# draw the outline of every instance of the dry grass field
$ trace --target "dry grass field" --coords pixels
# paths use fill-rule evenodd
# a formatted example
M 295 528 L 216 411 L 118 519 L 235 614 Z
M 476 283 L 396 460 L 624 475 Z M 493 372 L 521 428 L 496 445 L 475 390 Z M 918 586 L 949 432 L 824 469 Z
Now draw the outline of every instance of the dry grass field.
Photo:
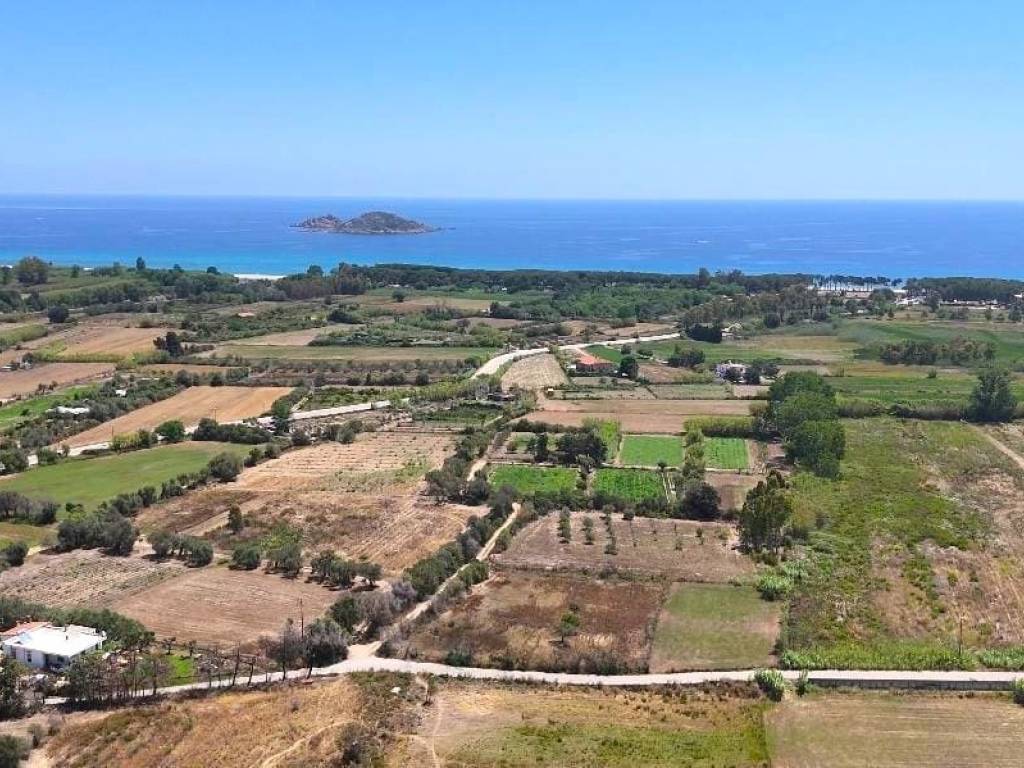
M 534 390 L 561 386 L 567 383 L 568 379 L 555 357 L 549 354 L 540 354 L 527 357 L 513 362 L 503 376 L 501 382 L 504 389 L 514 386 L 529 390 Z
M 494 350 L 480 347 L 440 347 L 436 346 L 382 347 L 341 346 L 269 345 L 249 344 L 244 341 L 221 345 L 215 351 L 217 355 L 238 357 L 251 360 L 272 359 L 303 360 L 350 360 L 386 362 L 422 360 L 464 360 L 469 358 L 486 359 L 493 355 Z M 204 354 L 209 357 L 213 352 Z
M 158 363 L 139 366 L 137 370 L 143 372 L 147 372 L 173 374 L 183 370 L 189 373 L 213 375 L 215 373 L 219 373 L 223 374 L 233 369 L 228 366 L 190 364 Z
M 645 669 L 657 613 L 666 592 L 663 585 L 652 581 L 617 579 L 601 580 L 578 575 L 502 570 L 432 621 L 415 629 L 410 638 L 410 651 L 423 660 L 442 661 L 451 649 L 468 652 L 474 665 L 510 665 L 515 668 L 590 670 L 603 660 L 614 659 L 616 663 L 632 670 Z M 574 607 L 580 618 L 579 632 L 561 642 L 558 629 L 562 616 Z
M 342 765 L 337 738 L 346 725 L 367 718 L 368 703 L 358 683 L 345 678 L 328 682 L 274 688 L 269 690 L 228 692 L 206 698 L 170 700 L 102 714 L 88 713 L 71 715 L 59 735 L 32 756 L 39 766 L 74 766 L 78 768 L 171 768 L 228 768 L 321 766 Z M 406 712 L 412 705 L 402 696 L 393 696 L 385 703 L 397 714 Z M 380 725 L 374 721 L 365 723 L 372 728 Z
M 307 345 L 318 336 L 328 333 L 338 328 L 351 329 L 355 326 L 326 325 L 321 327 L 299 330 L 273 333 L 239 339 L 237 343 L 260 346 L 266 345 L 275 346 L 302 346 Z
M 157 562 L 144 556 L 114 557 L 103 555 L 99 550 L 76 550 L 65 553 L 44 552 L 30 557 L 23 566 L 0 572 L 0 594 L 60 607 L 72 606 L 109 607 L 112 602 L 147 589 L 184 571 L 184 566 L 176 561 Z
M 48 386 L 55 384 L 60 387 L 101 378 L 112 374 L 115 369 L 114 363 L 50 363 L 35 365 L 31 369 L 12 371 L 0 371 L 0 399 L 34 393 L 41 384 Z
M 243 387 L 225 386 L 221 387 L 197 386 L 185 390 L 169 398 L 144 407 L 62 441 L 73 447 L 107 441 L 114 435 L 134 432 L 140 429 L 152 429 L 168 419 L 179 419 L 188 426 L 196 425 L 202 417 L 211 417 L 223 423 L 257 416 L 267 411 L 275 400 L 289 393 L 291 389 L 287 387 Z
M 644 518 L 625 520 L 619 515 L 613 516 L 612 526 L 617 540 L 617 554 L 604 554 L 608 538 L 602 518 L 597 513 L 589 515 L 594 521 L 594 544 L 586 544 L 583 528 L 584 513 L 573 513 L 571 520 L 572 537 L 567 544 L 561 543 L 558 532 L 558 516 L 552 514 L 534 521 L 516 535 L 507 551 L 493 557 L 496 563 L 513 568 L 581 570 L 596 574 L 608 569 L 668 578 L 672 580 L 721 583 L 752 578 L 754 567 L 750 559 L 735 550 L 735 534 L 731 527 L 723 524 Z
M 1021 745 L 1024 741 L 1024 708 L 1017 706 L 1006 696 L 984 694 L 962 697 L 950 693 L 932 694 L 857 693 L 817 694 L 788 700 L 768 712 L 766 717 L 768 742 L 774 768 L 814 768 L 825 765 L 835 768 L 915 768 L 919 766 L 945 766 L 961 768 L 1008 768 L 1021 765 Z
M 762 722 L 763 704 L 749 687 L 644 691 L 504 686 L 445 680 L 435 698 L 435 712 L 425 715 L 417 741 L 409 741 L 405 759 L 398 763 L 406 766 L 441 765 L 465 768 L 490 768 L 550 765 L 565 768 L 636 768 L 640 766 L 676 766 L 748 768 L 768 765 Z
M 212 486 L 142 511 L 138 521 L 143 530 L 162 528 L 209 536 L 219 547 L 230 549 L 239 541 L 262 536 L 277 523 L 286 523 L 302 531 L 306 548 L 333 547 L 351 557 L 365 557 L 381 564 L 387 573 L 397 573 L 453 538 L 463 528 L 469 515 L 480 510 L 453 504 L 437 504 L 423 494 L 422 474 L 440 465 L 452 446 L 452 436 L 435 433 L 403 432 L 378 432 L 363 434 L 354 444 L 323 443 L 290 452 L 243 472 L 231 486 Z M 239 540 L 225 530 L 229 506 L 239 504 L 248 523 Z
M 62 355 L 71 357 L 81 355 L 96 355 L 100 354 L 126 357 L 137 352 L 153 352 L 155 348 L 153 343 L 154 339 L 167 333 L 168 328 L 153 328 L 121 327 L 98 323 L 83 323 L 75 326 L 67 335 L 62 334 L 59 341 Z
M 653 384 L 665 384 L 685 382 L 692 379 L 694 375 L 692 371 L 684 368 L 676 368 L 665 365 L 650 363 L 641 363 L 639 369 L 640 376 Z
M 224 647 L 251 644 L 261 636 L 277 632 L 289 617 L 299 624 L 301 616 L 311 618 L 322 615 L 338 596 L 334 591 L 301 578 L 291 579 L 259 570 L 251 571 L 234 570 L 222 565 L 187 570 L 175 577 L 112 602 L 110 608 L 138 620 L 160 637 L 176 637 L 178 641 L 195 640 Z

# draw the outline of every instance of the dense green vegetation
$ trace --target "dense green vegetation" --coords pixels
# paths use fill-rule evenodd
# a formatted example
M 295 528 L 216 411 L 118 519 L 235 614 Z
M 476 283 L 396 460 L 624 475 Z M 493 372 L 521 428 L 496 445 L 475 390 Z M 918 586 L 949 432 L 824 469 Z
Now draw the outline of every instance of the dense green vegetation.
M 930 480 L 939 476 L 952 487 L 962 484 L 982 466 L 996 466 L 1013 473 L 1013 465 L 988 445 L 984 438 L 966 425 L 937 422 L 901 421 L 887 418 L 846 421 L 849 444 L 839 480 L 830 480 L 799 472 L 793 479 L 791 497 L 795 508 L 794 521 L 798 536 L 808 536 L 807 575 L 797 583 L 790 607 L 785 641 L 790 665 L 869 666 L 877 668 L 943 668 L 962 665 L 950 647 L 951 635 L 935 637 L 927 634 L 915 640 L 898 640 L 905 628 L 890 625 L 871 595 L 883 586 L 877 579 L 889 544 L 910 555 L 897 588 L 910 590 L 941 614 L 943 608 L 927 585 L 934 579 L 929 561 L 920 554 L 924 542 L 965 550 L 986 539 L 991 526 L 984 511 L 940 494 Z
M 496 489 L 510 486 L 517 494 L 528 496 L 538 492 L 549 492 L 570 491 L 575 488 L 579 474 L 575 469 L 554 467 L 541 467 L 526 465 L 496 465 L 489 470 L 488 477 L 491 486 Z
M 623 439 L 620 461 L 623 465 L 629 465 L 653 467 L 663 463 L 670 467 L 677 467 L 682 463 L 683 453 L 682 438 L 673 436 L 637 435 L 626 435 Z
M 600 468 L 594 474 L 592 488 L 593 494 L 615 499 L 622 499 L 632 505 L 648 499 L 663 499 L 665 495 L 664 483 L 659 472 L 636 469 L 614 468 Z
M 82 505 L 86 510 L 94 508 L 101 502 L 123 493 L 133 491 L 148 485 L 159 487 L 163 481 L 202 469 L 216 454 L 226 451 L 242 458 L 248 451 L 248 447 L 218 443 L 189 442 L 176 445 L 164 446 L 122 454 L 92 458 L 71 459 L 56 465 L 38 467 L 12 477 L 4 482 L 4 490 L 15 491 L 32 498 L 53 500 L 61 505 L 69 503 Z

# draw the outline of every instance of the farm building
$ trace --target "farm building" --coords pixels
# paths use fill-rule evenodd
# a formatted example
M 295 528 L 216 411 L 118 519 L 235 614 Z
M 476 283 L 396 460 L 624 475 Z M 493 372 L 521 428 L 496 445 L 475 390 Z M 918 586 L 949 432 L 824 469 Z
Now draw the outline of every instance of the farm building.
M 83 654 L 101 647 L 106 638 L 105 634 L 90 627 L 71 625 L 59 627 L 46 622 L 32 622 L 18 625 L 0 635 L 0 646 L 4 655 L 35 668 L 58 670 L 65 668 L 73 659 Z
M 575 370 L 580 373 L 585 373 L 599 375 L 607 375 L 616 373 L 616 365 L 612 362 L 594 356 L 586 353 L 581 353 L 575 362 Z

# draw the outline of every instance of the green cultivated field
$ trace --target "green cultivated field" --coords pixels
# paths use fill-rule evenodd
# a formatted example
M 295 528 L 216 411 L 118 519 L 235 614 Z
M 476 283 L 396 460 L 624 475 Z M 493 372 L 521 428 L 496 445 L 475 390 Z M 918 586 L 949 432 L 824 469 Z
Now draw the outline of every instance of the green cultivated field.
M 0 490 L 15 491 L 34 498 L 53 500 L 62 506 L 67 502 L 80 503 L 87 509 L 95 508 L 99 503 L 122 493 L 131 492 L 148 485 L 159 487 L 162 482 L 184 473 L 194 472 L 205 466 L 214 455 L 225 451 L 243 457 L 249 452 L 251 446 L 206 442 L 188 442 L 108 456 L 74 459 L 59 464 L 40 467 L 15 475 L 0 479 Z
M 651 665 L 652 672 L 698 669 L 750 668 L 769 664 L 779 625 L 780 605 L 762 600 L 753 588 L 719 584 L 680 583 L 675 585 L 661 613 L 655 634 Z
M 841 401 L 846 398 L 877 401 L 886 405 L 899 402 L 915 404 L 931 402 L 942 402 L 953 401 L 966 404 L 977 381 L 976 377 L 965 373 L 961 374 L 940 372 L 934 379 L 920 373 L 908 374 L 902 373 L 899 366 L 892 366 L 892 375 L 850 375 L 829 378 L 828 382 L 838 394 Z M 1012 386 L 1018 399 L 1024 398 L 1024 382 L 1018 379 Z
M 682 463 L 683 451 L 681 438 L 672 436 L 626 435 L 623 439 L 619 460 L 621 464 L 629 466 L 657 466 L 661 460 L 669 467 L 677 467 Z
M 620 348 L 600 345 L 586 347 L 585 351 L 595 357 L 617 364 L 621 362 L 623 355 Z
M 748 469 L 749 459 L 746 443 L 742 438 L 706 437 L 705 442 L 705 462 L 708 467 L 719 469 L 734 470 Z
M 601 468 L 594 473 L 594 479 L 592 489 L 594 493 L 602 492 L 614 497 L 635 503 L 647 498 L 663 498 L 665 494 L 664 486 L 660 473 L 654 471 L 635 469 Z
M 494 489 L 509 486 L 522 495 L 530 495 L 538 491 L 546 492 L 568 490 L 574 490 L 579 475 L 576 470 L 567 468 L 540 467 L 528 465 L 496 465 L 491 468 L 488 474 L 490 483 Z

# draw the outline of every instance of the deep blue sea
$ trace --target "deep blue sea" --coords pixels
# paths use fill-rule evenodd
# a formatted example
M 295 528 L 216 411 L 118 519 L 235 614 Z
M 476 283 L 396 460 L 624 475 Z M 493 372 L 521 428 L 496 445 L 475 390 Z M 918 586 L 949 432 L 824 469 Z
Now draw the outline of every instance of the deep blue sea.
M 1024 203 L 896 202 L 759 202 L 521 201 L 319 198 L 265 198 L 0 196 L 0 261 L 7 263 L 31 253 L 62 264 L 99 265 L 118 261 L 129 266 L 140 255 L 150 266 L 204 268 L 210 265 L 236 273 L 286 274 L 316 263 L 328 269 L 341 261 L 363 264 L 394 262 L 485 268 L 529 268 L 691 272 L 703 265 L 713 271 L 739 269 L 747 273 L 790 272 L 898 277 L 950 275 L 1024 277 Z M 411 236 L 369 237 L 304 232 L 289 225 L 309 216 L 332 213 L 344 218 L 377 208 L 445 228 L 438 233 Z

